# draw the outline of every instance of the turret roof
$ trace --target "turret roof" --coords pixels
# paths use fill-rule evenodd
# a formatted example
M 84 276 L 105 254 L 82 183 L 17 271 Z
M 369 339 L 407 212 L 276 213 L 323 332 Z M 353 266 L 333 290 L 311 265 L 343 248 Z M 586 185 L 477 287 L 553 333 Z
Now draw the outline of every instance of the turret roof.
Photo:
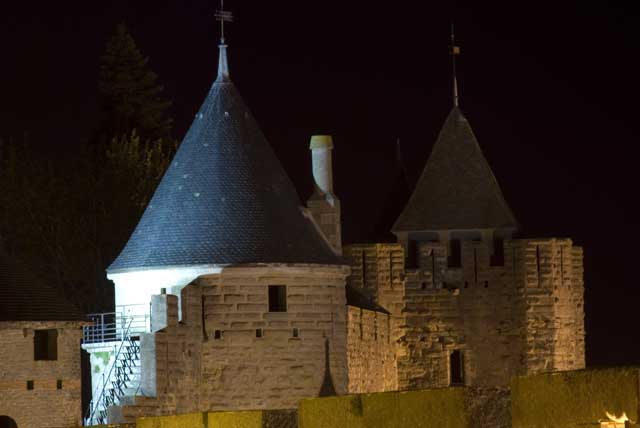
M 229 77 L 225 45 L 221 45 L 218 76 L 136 228 L 122 252 L 108 269 L 110 273 L 154 268 L 210 264 L 223 265 L 245 263 L 296 263 L 341 264 L 340 260 L 332 251 L 309 218 L 303 212 L 295 189 L 260 129 Z
M 393 232 L 449 230 L 456 229 L 487 229 L 498 228 L 517 229 L 517 222 L 503 196 L 502 192 L 466 118 L 458 107 L 454 107 L 449 114 L 434 146 L 421 176 L 408 203 L 393 227 Z

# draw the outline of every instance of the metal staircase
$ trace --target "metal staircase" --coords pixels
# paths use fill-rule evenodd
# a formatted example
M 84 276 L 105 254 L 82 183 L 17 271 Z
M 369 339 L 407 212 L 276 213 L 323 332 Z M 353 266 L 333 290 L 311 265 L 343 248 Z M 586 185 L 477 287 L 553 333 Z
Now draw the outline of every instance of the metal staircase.
M 139 337 L 132 335 L 132 324 L 135 319 L 131 318 L 120 336 L 120 344 L 115 356 L 115 360 L 106 376 L 103 375 L 102 384 L 97 386 L 84 419 L 85 426 L 96 425 L 102 425 L 107 423 L 107 410 L 109 406 L 115 406 L 123 404 L 124 397 L 134 397 L 140 388 L 140 350 Z

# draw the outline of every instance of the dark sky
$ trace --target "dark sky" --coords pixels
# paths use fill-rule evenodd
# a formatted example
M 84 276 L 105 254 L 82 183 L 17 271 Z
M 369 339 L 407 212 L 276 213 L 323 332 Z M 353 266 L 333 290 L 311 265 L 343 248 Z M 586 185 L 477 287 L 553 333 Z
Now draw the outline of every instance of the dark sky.
M 461 106 L 470 121 L 510 205 L 528 237 L 549 236 L 570 237 L 585 249 L 587 356 L 589 365 L 640 363 L 640 332 L 637 319 L 640 286 L 636 279 L 636 247 L 639 240 L 636 204 L 640 122 L 637 118 L 639 63 L 640 7 L 606 2 L 485 2 L 461 3 L 396 1 L 378 5 L 359 1 L 226 1 L 237 18 L 227 33 L 232 77 L 305 200 L 312 188 L 307 139 L 314 133 L 333 133 L 336 190 L 343 203 L 344 236 L 347 242 L 377 240 L 374 228 L 383 212 L 397 169 L 394 159 L 396 138 L 400 138 L 410 178 L 417 179 L 451 105 L 448 35 L 451 18 L 455 19 L 462 54 L 459 58 Z M 17 136 L 28 130 L 33 145 L 49 155 L 68 156 L 86 137 L 96 122 L 99 55 L 117 23 L 124 20 L 174 103 L 175 136 L 181 139 L 214 78 L 217 59 L 217 28 L 213 16 L 218 2 L 201 0 L 10 2 L 0 17 L 0 136 Z

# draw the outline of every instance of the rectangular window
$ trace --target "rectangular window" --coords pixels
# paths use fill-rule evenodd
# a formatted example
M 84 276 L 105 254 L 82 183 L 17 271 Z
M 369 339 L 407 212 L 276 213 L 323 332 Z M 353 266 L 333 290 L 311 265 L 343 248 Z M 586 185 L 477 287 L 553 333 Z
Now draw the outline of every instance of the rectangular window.
M 448 267 L 461 267 L 461 243 L 459 239 L 451 239 L 449 243 L 450 247 L 450 250 L 448 258 Z
M 450 355 L 450 385 L 464 385 L 464 362 L 463 355 L 461 350 L 453 350 Z
M 61 380 L 57 380 L 56 385 L 56 389 L 61 390 L 63 387 L 63 381 Z
M 504 266 L 504 239 L 495 238 L 494 241 L 494 250 L 490 260 L 491 266 Z
M 45 330 L 34 330 L 34 360 L 57 360 L 57 338 L 58 334 L 56 329 L 49 329 Z
M 406 258 L 406 269 L 415 269 L 419 268 L 419 264 L 418 243 L 414 240 L 409 240 L 408 242 Z
M 28 380 L 27 383 L 27 390 L 33 390 L 34 388 L 34 381 L 32 380 Z
M 287 312 L 287 303 L 286 286 L 282 285 L 269 285 L 268 290 L 269 312 Z

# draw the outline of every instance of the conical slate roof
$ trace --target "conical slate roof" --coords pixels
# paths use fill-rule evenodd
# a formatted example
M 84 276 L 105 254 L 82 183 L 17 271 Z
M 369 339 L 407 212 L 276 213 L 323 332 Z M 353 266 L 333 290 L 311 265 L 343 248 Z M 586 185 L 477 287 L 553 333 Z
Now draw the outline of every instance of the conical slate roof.
M 76 307 L 59 294 L 56 289 L 44 283 L 29 273 L 29 269 L 25 266 L 9 257 L 2 248 L 0 243 L 0 321 L 73 321 L 85 319 Z
M 517 228 L 517 222 L 506 202 L 499 186 L 467 120 L 458 107 L 454 107 L 447 118 L 421 176 L 408 203 L 393 227 L 394 232 L 425 231 L 465 229 Z
M 341 264 L 338 259 L 310 221 L 303 214 L 295 189 L 229 77 L 225 46 L 221 46 L 218 76 L 136 228 L 124 249 L 107 271 L 112 273 L 153 268 L 210 264 L 271 263 L 296 263 Z

